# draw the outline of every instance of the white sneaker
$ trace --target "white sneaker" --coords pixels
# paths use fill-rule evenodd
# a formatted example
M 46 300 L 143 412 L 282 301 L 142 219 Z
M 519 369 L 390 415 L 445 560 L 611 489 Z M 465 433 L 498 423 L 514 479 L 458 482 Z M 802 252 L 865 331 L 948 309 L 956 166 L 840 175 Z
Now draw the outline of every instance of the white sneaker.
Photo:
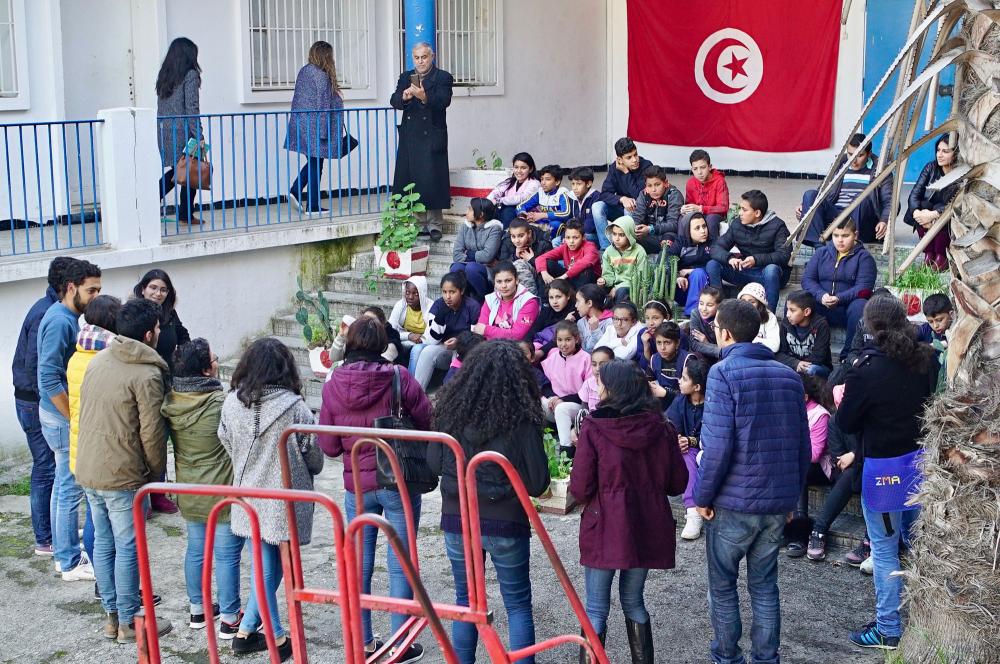
M 81 557 L 80 563 L 74 569 L 67 572 L 62 572 L 62 579 L 65 581 L 96 581 L 93 568 L 89 561 L 85 557 Z
M 60 564 L 57 559 L 54 563 L 54 565 L 56 573 L 61 573 L 62 571 L 61 564 Z
M 873 575 L 873 556 L 870 556 L 862 562 L 860 566 L 860 571 L 867 575 Z
M 686 513 L 686 521 L 680 537 L 686 540 L 695 540 L 699 538 L 702 531 L 703 519 L 695 508 L 687 508 Z

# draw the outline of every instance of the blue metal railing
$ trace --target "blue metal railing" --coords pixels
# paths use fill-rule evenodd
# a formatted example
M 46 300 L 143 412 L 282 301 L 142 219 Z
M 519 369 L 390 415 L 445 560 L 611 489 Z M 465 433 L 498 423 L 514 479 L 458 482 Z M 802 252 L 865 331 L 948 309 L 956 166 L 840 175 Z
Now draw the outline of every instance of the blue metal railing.
M 102 120 L 87 120 L 0 124 L 0 238 L 0 256 L 19 255 L 102 244 L 99 206 L 97 141 Z
M 380 211 L 391 187 L 397 142 L 395 109 L 379 107 L 321 111 L 295 111 L 162 116 L 158 118 L 158 139 L 165 174 L 159 185 L 162 202 L 162 236 L 167 237 L 231 229 L 242 230 L 291 222 L 327 219 Z M 189 153 L 200 155 L 198 143 L 209 145 L 206 155 L 213 171 L 205 188 L 173 186 L 178 176 L 177 163 Z M 189 182 L 198 181 L 199 169 L 188 159 Z M 304 177 L 309 183 L 304 189 L 295 185 Z M 316 179 L 314 170 L 322 168 L 322 176 Z

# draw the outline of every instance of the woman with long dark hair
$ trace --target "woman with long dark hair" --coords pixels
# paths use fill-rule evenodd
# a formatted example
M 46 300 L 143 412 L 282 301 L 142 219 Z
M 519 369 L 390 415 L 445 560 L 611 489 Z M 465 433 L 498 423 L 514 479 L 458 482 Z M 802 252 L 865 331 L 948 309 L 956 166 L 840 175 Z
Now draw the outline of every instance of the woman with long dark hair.
M 496 216 L 501 222 L 505 230 L 517 215 L 516 207 L 528 200 L 538 191 L 540 186 L 539 177 L 533 157 L 528 152 L 518 152 L 512 159 L 512 174 L 500 182 L 486 197 L 496 206 L 497 211 Z
M 284 149 L 303 154 L 308 161 L 290 188 L 289 197 L 300 211 L 307 214 L 327 212 L 320 204 L 320 183 L 324 160 L 342 158 L 340 137 L 345 133 L 345 117 L 339 111 L 343 109 L 343 102 L 338 83 L 333 47 L 326 41 L 317 41 L 310 47 L 307 64 L 300 69 L 297 76 L 291 106 Z M 316 111 L 335 111 L 334 113 Z
M 438 392 L 435 410 L 435 428 L 453 436 L 460 442 L 467 458 L 486 450 L 499 452 L 508 458 L 520 475 L 529 494 L 540 496 L 550 484 L 547 460 L 542 441 L 544 418 L 541 408 L 541 394 L 530 364 L 517 344 L 509 340 L 494 340 L 479 344 L 464 359 L 461 369 Z M 531 529 L 527 517 L 505 473 L 496 464 L 486 464 L 477 470 L 482 545 L 493 561 L 508 618 L 510 650 L 516 650 L 532 645 L 535 641 L 530 573 L 530 545 Z M 442 514 L 440 523 L 455 582 L 457 604 L 467 607 L 469 602 L 458 494 L 458 479 L 454 455 L 442 445 L 434 444 L 428 447 L 427 464 L 441 476 Z M 461 664 L 474 664 L 478 635 L 474 624 L 455 622 L 453 626 L 453 643 Z M 518 660 L 519 664 L 534 664 L 534 656 Z
M 192 138 L 201 143 L 203 134 L 200 119 L 187 117 L 180 118 L 163 116 L 199 116 L 199 90 L 201 82 L 201 69 L 198 63 L 198 48 L 189 38 L 179 37 L 172 41 L 165 56 L 156 80 L 157 114 L 160 119 L 158 137 L 162 166 L 169 169 L 161 178 L 159 186 L 161 200 L 175 188 L 175 166 L 184 153 L 188 142 Z M 183 185 L 178 188 L 175 200 L 177 220 L 195 225 L 203 222 L 191 214 L 193 190 Z
M 584 567 L 587 615 L 601 639 L 605 639 L 612 583 L 617 572 L 632 663 L 653 664 L 652 622 L 644 604 L 644 588 L 649 569 L 671 569 L 675 566 L 676 526 L 667 496 L 683 494 L 689 474 L 677 443 L 678 432 L 662 415 L 660 402 L 652 395 L 647 378 L 635 363 L 628 360 L 616 359 L 601 366 L 598 380 L 601 402 L 581 425 L 569 488 L 573 496 L 583 504 L 579 536 L 581 563 Z
M 133 288 L 133 297 L 154 301 L 161 306 L 161 315 L 160 332 L 156 348 L 158 352 L 173 372 L 174 353 L 178 346 L 190 341 L 190 336 L 176 312 L 177 296 L 176 291 L 168 274 L 162 269 L 155 268 L 148 271 Z
M 389 344 L 385 326 L 373 317 L 363 316 L 351 324 L 347 331 L 344 363 L 333 370 L 323 389 L 320 425 L 372 427 L 377 419 L 393 414 L 395 398 L 403 413 L 412 420 L 415 429 L 430 430 L 432 409 L 423 389 L 405 368 L 395 365 L 381 357 Z M 406 545 L 407 527 L 401 493 L 397 489 L 379 488 L 376 470 L 376 449 L 370 445 L 359 452 L 358 466 L 353 465 L 351 452 L 359 436 L 319 435 L 318 444 L 329 457 L 344 456 L 345 512 L 349 520 L 361 513 L 384 514 Z M 362 592 L 370 594 L 378 534 L 375 527 L 365 527 L 363 533 Z M 412 592 L 394 550 L 389 546 L 387 555 L 390 595 L 397 598 L 412 598 Z M 366 652 L 373 653 L 383 646 L 374 638 L 370 610 L 362 610 L 362 625 Z M 415 527 L 419 527 L 422 496 L 408 486 Z M 423 655 L 422 645 L 414 643 L 397 662 L 403 663 L 418 661 Z M 391 616 L 391 630 L 394 635 L 403 625 L 407 617 L 394 612 Z M 355 491 L 361 486 L 363 504 L 358 504 Z M 395 376 L 398 375 L 398 395 L 394 396 Z
M 302 386 L 295 360 L 288 348 L 274 337 L 257 339 L 246 351 L 233 374 L 229 392 L 222 406 L 218 434 L 219 440 L 232 459 L 233 487 L 282 488 L 278 441 L 283 431 L 290 426 L 315 423 L 315 418 L 302 397 Z M 265 635 L 259 631 L 262 620 L 259 606 L 267 601 L 280 657 L 283 662 L 292 656 L 292 645 L 281 625 L 276 593 L 283 576 L 279 546 L 289 539 L 289 525 L 284 504 L 274 500 L 246 499 L 258 515 L 263 556 L 264 597 L 258 596 L 254 584 L 232 647 L 234 654 L 266 651 Z M 313 490 L 313 477 L 323 469 L 324 457 L 311 434 L 295 434 L 289 438 L 287 453 L 293 489 Z M 304 545 L 311 541 L 314 505 L 301 501 L 294 506 L 299 542 Z M 245 539 L 251 538 L 251 525 L 246 511 L 234 508 L 230 515 L 232 533 Z M 256 574 L 252 561 L 250 579 Z
M 936 158 L 925 165 L 918 177 L 908 199 L 909 206 L 904 219 L 907 224 L 913 227 L 919 238 L 923 238 L 926 233 L 936 222 L 958 190 L 959 181 L 941 189 L 931 190 L 929 186 L 953 170 L 958 163 L 959 153 L 957 141 L 953 148 L 950 143 L 952 134 L 944 134 L 935 143 Z M 924 250 L 925 262 L 941 272 L 948 269 L 947 249 L 950 244 L 950 235 L 947 227 L 939 232 Z
M 903 304 L 895 297 L 874 297 L 865 306 L 862 323 L 874 339 L 847 373 L 843 399 L 834 419 L 844 432 L 857 434 L 862 443 L 864 466 L 862 473 L 862 507 L 871 545 L 876 599 L 876 620 L 851 633 L 850 640 L 861 647 L 896 649 L 902 632 L 899 610 L 903 579 L 894 573 L 900 569 L 899 552 L 900 540 L 908 541 L 909 530 L 917 515 L 916 507 L 905 504 L 906 498 L 917 488 L 920 476 L 917 467 L 921 421 L 926 403 L 936 390 L 938 368 L 933 349 L 917 340 L 917 331 L 907 318 Z M 893 483 L 879 482 L 884 477 L 893 477 Z

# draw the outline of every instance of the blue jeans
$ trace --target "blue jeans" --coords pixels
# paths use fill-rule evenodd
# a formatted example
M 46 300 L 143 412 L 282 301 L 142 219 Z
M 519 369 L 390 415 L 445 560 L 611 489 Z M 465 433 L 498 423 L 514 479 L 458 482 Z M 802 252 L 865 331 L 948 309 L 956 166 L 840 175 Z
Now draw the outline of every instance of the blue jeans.
M 83 491 L 76 481 L 69 468 L 69 422 L 59 414 L 40 409 L 39 416 L 42 432 L 48 446 L 54 454 L 55 462 L 54 504 L 56 508 L 53 524 L 53 542 L 55 558 L 64 573 L 71 571 L 80 563 L 79 508 L 83 498 Z
M 608 248 L 611 244 L 611 240 L 607 237 L 606 230 L 610 220 L 616 219 L 624 214 L 623 210 L 620 206 L 609 205 L 602 201 L 596 201 L 591 208 L 594 220 L 597 239 L 599 247 L 602 252 Z
M 492 286 L 489 280 L 489 274 L 486 266 L 477 262 L 474 261 L 470 262 L 456 262 L 451 265 L 450 271 L 455 272 L 463 272 L 472 291 L 471 295 L 481 302 L 487 293 L 492 292 Z
M 675 295 L 675 301 L 679 304 L 684 304 L 684 317 L 690 317 L 692 312 L 697 308 L 698 303 L 702 289 L 709 283 L 709 276 L 705 268 L 695 268 L 688 276 L 688 289 L 684 291 L 678 288 Z
M 406 546 L 408 534 L 400 492 L 384 489 L 379 489 L 363 493 L 363 509 L 365 513 L 383 514 Z M 368 595 L 371 591 L 371 580 L 373 575 L 378 531 L 375 527 L 365 527 L 363 531 L 362 576 L 362 592 Z M 412 599 L 413 594 L 394 550 L 388 546 L 387 565 L 389 573 L 389 593 L 391 597 Z M 371 610 L 362 610 L 362 621 L 364 641 L 367 645 L 374 637 L 372 632 Z M 345 508 L 348 521 L 354 519 L 357 514 L 356 495 L 352 492 L 345 492 Z M 419 494 L 411 494 L 414 522 L 414 527 L 419 527 L 422 498 Z M 391 629 L 393 634 L 401 628 L 408 617 L 402 614 L 391 613 Z
M 49 447 L 43 434 L 39 418 L 39 406 L 38 402 L 15 399 L 16 414 L 20 425 L 25 434 L 32 459 L 32 465 L 30 483 L 30 504 L 32 524 L 36 546 L 46 546 L 52 544 L 52 518 L 56 513 L 54 505 L 55 493 L 53 489 L 56 468 L 54 453 Z
M 282 581 L 283 575 L 280 554 L 280 550 L 278 546 L 261 541 L 264 583 L 265 587 L 266 600 L 271 616 L 272 627 L 276 640 L 283 636 L 285 632 L 281 625 L 280 616 L 276 593 Z M 250 594 L 240 626 L 240 632 L 251 634 L 259 629 L 262 624 L 262 620 L 259 608 L 262 601 L 257 595 L 255 576 L 255 564 L 252 554 L 252 546 L 250 538 L 246 538 L 247 548 L 251 551 Z
M 910 529 L 919 514 L 918 510 L 882 513 L 869 510 L 862 500 L 863 512 L 871 545 L 873 565 L 873 576 L 876 598 L 876 614 L 878 630 L 885 636 L 900 637 L 902 632 L 899 610 L 903 583 L 901 577 L 891 574 L 901 569 L 899 558 L 899 550 L 900 538 L 908 542 Z
M 136 490 L 103 491 L 88 488 L 85 492 L 93 514 L 95 533 L 95 544 L 93 566 L 104 610 L 108 613 L 117 612 L 121 625 L 132 624 L 134 615 L 140 612 L 140 588 L 132 508 Z
M 851 214 L 850 218 L 854 220 L 858 230 L 859 238 L 862 242 L 869 243 L 876 242 L 875 229 L 880 220 L 881 211 L 876 205 L 877 190 L 867 196 Z M 820 236 L 842 211 L 827 199 L 820 201 L 819 207 L 811 222 L 804 241 L 807 246 L 821 246 Z M 802 199 L 803 214 L 807 212 L 813 205 L 817 198 L 818 190 L 810 189 L 805 192 Z
M 746 268 L 742 270 L 736 270 L 727 263 L 721 263 L 715 260 L 710 260 L 705 267 L 711 285 L 721 289 L 724 280 L 738 286 L 743 286 L 749 283 L 758 283 L 764 286 L 766 294 L 768 307 L 772 312 L 776 312 L 780 291 L 788 282 L 791 274 L 790 269 L 773 264 L 762 267 Z
M 321 207 L 320 199 L 321 187 L 321 177 L 325 159 L 317 157 L 307 157 L 307 162 L 301 170 L 297 179 L 292 183 L 290 190 L 303 204 L 309 212 L 320 211 Z
M 644 603 L 643 592 L 649 569 L 642 568 L 627 569 L 618 571 L 584 567 L 586 601 L 586 612 L 596 632 L 601 633 L 606 631 L 608 617 L 610 610 L 611 588 L 616 572 L 619 572 L 619 593 L 622 609 L 626 617 L 634 622 L 645 624 L 650 620 Z
M 532 612 L 532 597 L 530 575 L 530 538 L 508 538 L 483 535 L 482 540 L 483 549 L 490 554 L 496 573 L 504 606 L 508 616 L 510 650 L 517 650 L 535 644 L 535 635 Z M 456 591 L 456 605 L 469 606 L 467 580 L 462 535 L 446 532 L 444 536 L 447 555 L 451 562 Z M 454 622 L 451 640 L 461 664 L 475 664 L 478 634 L 476 626 L 469 623 Z M 517 660 L 516 664 L 534 664 L 535 657 Z
M 714 518 L 705 524 L 709 590 L 709 608 L 715 636 L 711 645 L 712 661 L 718 664 L 744 664 L 746 660 L 739 645 L 742 629 L 737 583 L 741 559 L 747 558 L 747 585 L 750 593 L 753 618 L 751 633 L 752 656 L 755 664 L 779 664 L 779 656 L 781 615 L 777 577 L 777 559 L 785 521 L 785 514 L 758 515 L 742 513 L 716 507 Z
M 863 311 L 868 300 L 859 298 L 852 301 L 846 306 L 837 306 L 831 309 L 817 302 L 815 309 L 816 313 L 825 317 L 830 327 L 844 327 L 846 334 L 845 341 L 840 354 L 841 361 L 846 358 L 851 347 L 859 322 L 863 316 Z
M 411 349 L 411 364 L 414 369 L 411 373 L 425 391 L 432 379 L 435 368 L 446 372 L 454 356 L 454 352 L 446 348 L 441 344 L 423 346 L 416 360 L 413 359 L 413 353 Z
M 240 608 L 240 571 L 241 553 L 246 540 L 233 534 L 228 522 L 219 521 L 216 525 L 213 550 L 216 584 L 222 619 L 231 623 L 235 621 Z M 187 544 L 184 565 L 185 578 L 191 614 L 204 614 L 201 577 L 203 569 L 206 529 L 205 522 L 186 521 L 187 531 Z

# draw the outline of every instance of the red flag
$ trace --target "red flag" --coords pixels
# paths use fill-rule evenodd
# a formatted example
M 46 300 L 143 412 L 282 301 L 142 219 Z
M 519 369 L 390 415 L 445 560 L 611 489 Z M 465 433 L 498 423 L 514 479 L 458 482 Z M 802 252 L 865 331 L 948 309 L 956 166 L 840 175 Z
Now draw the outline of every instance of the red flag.
M 707 147 L 724 146 L 764 152 L 793 152 L 828 148 L 832 142 L 832 124 L 840 33 L 841 2 L 828 0 L 628 0 L 629 134 L 633 139 L 656 144 Z

